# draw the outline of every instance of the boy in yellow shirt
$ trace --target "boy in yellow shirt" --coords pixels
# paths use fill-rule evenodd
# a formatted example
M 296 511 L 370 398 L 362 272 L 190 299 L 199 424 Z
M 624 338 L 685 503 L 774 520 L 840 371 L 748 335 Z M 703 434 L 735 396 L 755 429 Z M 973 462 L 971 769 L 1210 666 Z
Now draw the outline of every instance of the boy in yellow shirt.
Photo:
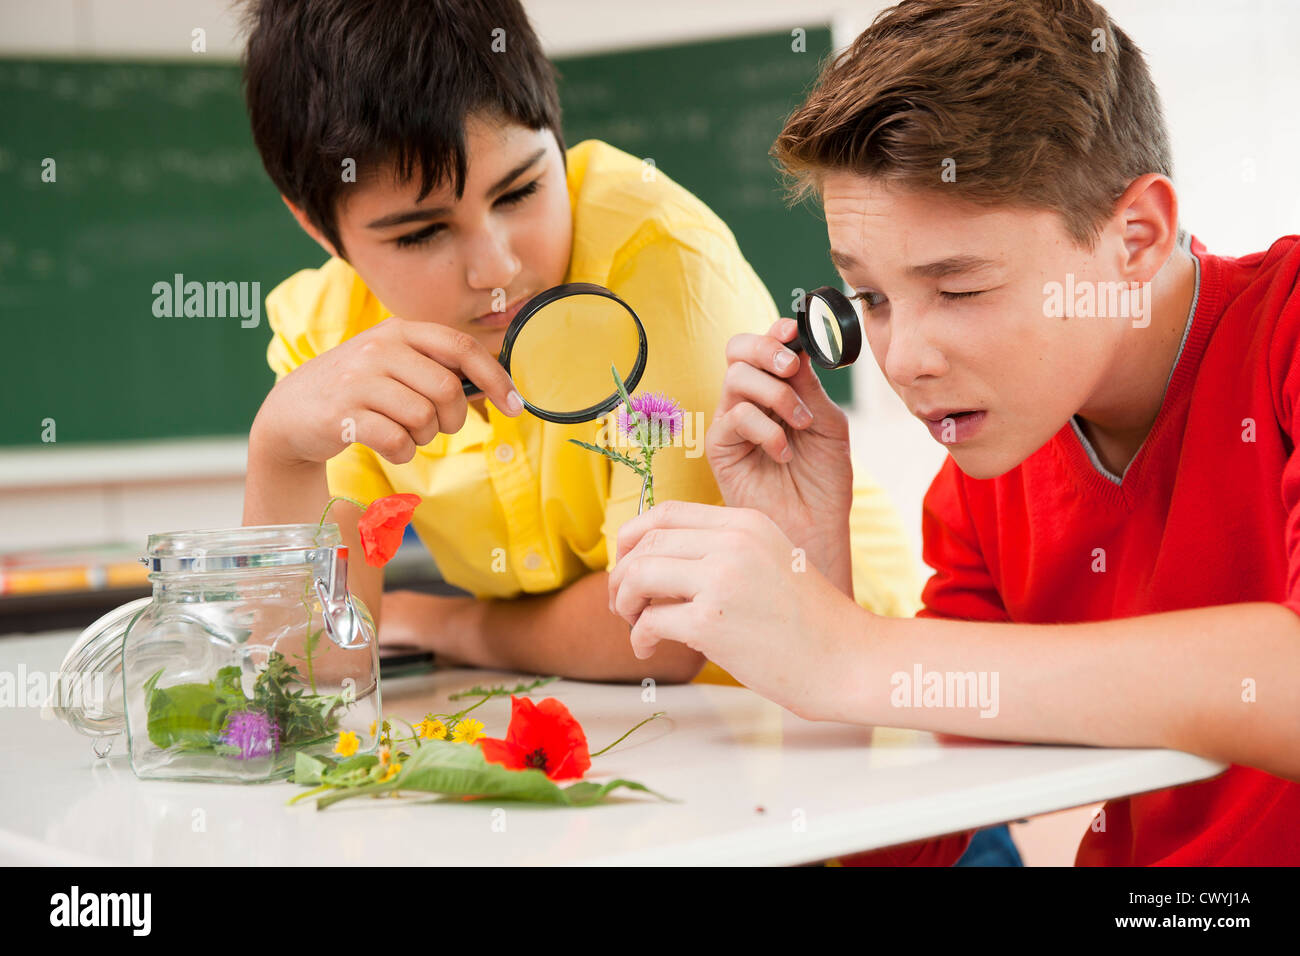
M 374 612 L 383 642 L 420 643 L 446 662 L 605 680 L 691 681 L 707 662 L 686 646 L 638 662 L 628 646 L 628 627 L 607 607 L 607 584 L 620 526 L 637 512 L 641 479 L 567 440 L 597 441 L 603 422 L 560 426 L 523 413 L 511 379 L 496 360 L 508 321 L 529 297 L 563 282 L 592 282 L 611 288 L 640 315 L 651 347 L 641 390 L 667 393 L 687 411 L 682 445 L 656 457 L 656 497 L 719 504 L 722 500 L 703 452 L 703 434 L 723 388 L 726 343 L 735 333 L 762 331 L 778 317 L 775 305 L 724 224 L 703 203 L 649 165 L 596 140 L 564 150 L 554 75 L 518 2 L 466 3 L 443 0 L 361 8 L 341 2 L 253 5 L 245 64 L 247 96 L 254 137 L 268 172 L 300 224 L 332 257 L 322 268 L 300 271 L 268 294 L 269 362 L 278 378 L 251 427 L 244 524 L 315 522 L 332 493 L 365 502 L 401 491 L 423 496 L 412 523 L 446 580 L 473 595 L 454 597 L 383 591 L 382 571 L 355 560 L 349 568 L 351 589 Z M 854 490 L 854 585 L 857 599 L 879 614 L 911 614 L 920 593 L 897 517 L 880 490 L 861 480 Z M 357 508 L 342 501 L 330 513 L 354 549 Z M 486 396 L 467 403 L 459 376 L 475 381 Z

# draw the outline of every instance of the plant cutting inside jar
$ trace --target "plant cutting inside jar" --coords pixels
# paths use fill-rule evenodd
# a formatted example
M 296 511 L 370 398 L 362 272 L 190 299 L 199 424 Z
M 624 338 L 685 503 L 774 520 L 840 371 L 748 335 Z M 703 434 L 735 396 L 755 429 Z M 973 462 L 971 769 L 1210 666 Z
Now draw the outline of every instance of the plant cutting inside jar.
M 339 721 L 353 699 L 350 690 L 334 694 L 312 694 L 300 672 L 278 652 L 270 652 L 267 665 L 257 676 L 250 698 L 244 693 L 238 665 L 222 666 L 214 679 L 206 683 L 192 682 L 163 687 L 157 686 L 165 669 L 157 670 L 145 683 L 148 738 L 159 749 L 175 748 L 188 753 L 209 753 L 241 760 L 270 757 L 283 751 L 331 741 L 338 731 Z

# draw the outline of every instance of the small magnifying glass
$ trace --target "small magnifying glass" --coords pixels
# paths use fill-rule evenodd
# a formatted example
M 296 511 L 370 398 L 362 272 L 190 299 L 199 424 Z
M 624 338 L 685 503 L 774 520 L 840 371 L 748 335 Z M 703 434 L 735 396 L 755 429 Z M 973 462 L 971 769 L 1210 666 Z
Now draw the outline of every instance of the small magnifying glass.
M 638 385 L 646 368 L 648 345 L 643 324 L 631 307 L 608 288 L 592 283 L 567 283 L 545 290 L 526 302 L 508 325 L 498 359 L 513 380 L 527 410 L 539 418 L 561 424 L 592 422 L 623 404 L 611 375 L 612 364 L 630 394 Z M 476 396 L 483 393 L 474 383 L 462 378 L 465 396 Z
M 815 363 L 826 369 L 843 368 L 853 363 L 860 355 L 862 343 L 861 327 L 857 313 L 849 299 L 841 292 L 833 287 L 823 286 L 805 294 L 795 313 L 798 330 L 797 339 L 786 346 L 794 351 L 805 351 Z

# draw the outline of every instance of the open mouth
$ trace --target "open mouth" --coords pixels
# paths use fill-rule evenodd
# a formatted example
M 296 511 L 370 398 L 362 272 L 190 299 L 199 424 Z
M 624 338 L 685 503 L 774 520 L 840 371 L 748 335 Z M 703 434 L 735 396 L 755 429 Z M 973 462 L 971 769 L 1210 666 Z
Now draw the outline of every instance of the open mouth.
M 979 409 L 971 410 L 953 410 L 937 413 L 937 417 L 930 415 L 920 415 L 934 438 L 941 443 L 947 445 L 957 444 L 971 439 L 979 431 L 987 416 L 987 411 Z

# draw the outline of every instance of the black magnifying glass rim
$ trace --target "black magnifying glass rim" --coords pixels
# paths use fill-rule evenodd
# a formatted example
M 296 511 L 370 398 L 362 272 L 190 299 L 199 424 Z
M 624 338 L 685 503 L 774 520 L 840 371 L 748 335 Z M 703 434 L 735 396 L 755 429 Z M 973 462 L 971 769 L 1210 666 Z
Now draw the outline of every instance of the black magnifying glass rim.
M 796 309 L 795 316 L 799 332 L 796 342 L 786 347 L 795 348 L 796 344 L 811 357 L 815 363 L 828 370 L 846 367 L 854 363 L 861 353 L 862 339 L 860 325 L 857 314 L 850 300 L 838 289 L 828 286 L 823 286 L 805 294 L 800 308 Z M 816 346 L 816 340 L 810 327 L 808 301 L 817 297 L 827 304 L 835 318 L 840 331 L 841 353 L 838 363 L 827 359 Z
M 527 321 L 541 309 L 559 299 L 574 295 L 598 295 L 615 301 L 630 315 L 636 325 L 638 337 L 638 353 L 632 370 L 624 382 L 624 387 L 629 394 L 637 387 L 644 373 L 648 357 L 648 342 L 643 324 L 634 310 L 623 300 L 609 289 L 593 283 L 576 282 L 562 284 L 543 291 L 528 301 L 507 327 L 498 360 L 509 374 L 511 356 L 516 339 Z M 581 410 L 572 412 L 556 412 L 540 408 L 521 396 L 525 408 L 534 415 L 544 420 L 560 424 L 576 424 L 592 421 L 618 407 L 622 402 L 621 396 L 616 390 L 607 399 Z M 463 389 L 466 397 L 483 393 L 472 381 L 464 380 Z

